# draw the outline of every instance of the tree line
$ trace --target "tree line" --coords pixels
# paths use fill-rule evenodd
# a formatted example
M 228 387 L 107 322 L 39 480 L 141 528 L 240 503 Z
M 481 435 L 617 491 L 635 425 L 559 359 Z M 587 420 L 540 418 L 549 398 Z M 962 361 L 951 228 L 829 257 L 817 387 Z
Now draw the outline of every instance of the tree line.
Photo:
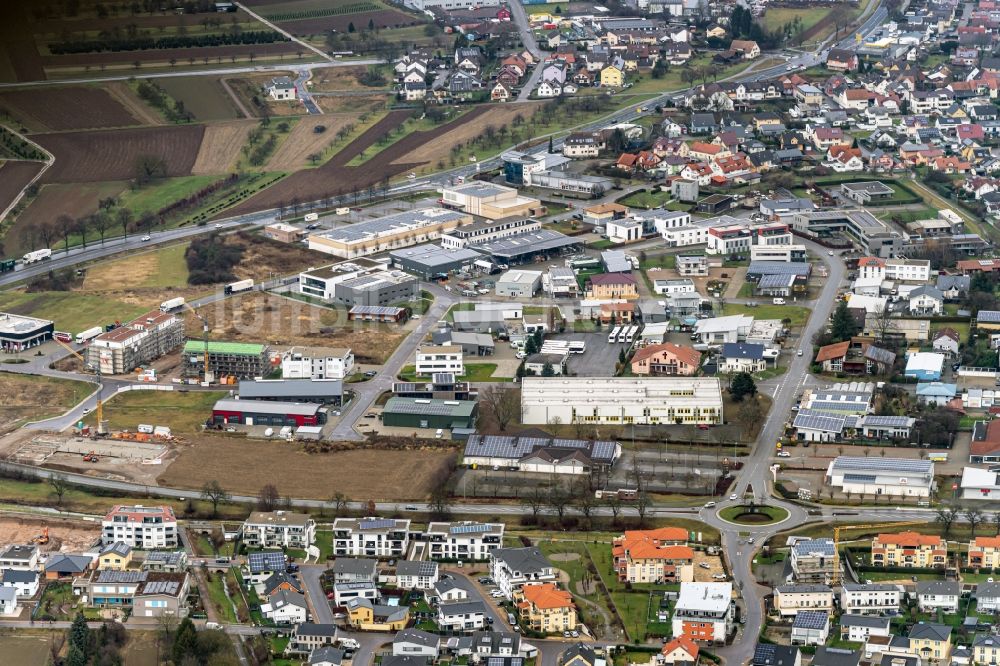
M 140 98 L 161 112 L 171 122 L 179 123 L 184 122 L 189 122 L 193 120 L 193 114 L 186 109 L 182 100 L 174 100 L 167 94 L 165 90 L 155 83 L 144 79 L 137 84 L 136 91 Z
M 2 145 L 3 152 L 12 157 L 20 158 L 30 160 L 36 160 L 43 161 L 47 159 L 46 155 L 31 143 L 23 139 L 5 127 L 0 126 L 0 145 Z
M 206 35 L 173 35 L 156 38 L 145 36 L 139 36 L 132 38 L 108 39 L 86 39 L 55 42 L 48 47 L 53 55 L 64 55 L 88 53 L 165 49 L 262 44 L 289 41 L 285 36 L 273 31 L 245 31 Z

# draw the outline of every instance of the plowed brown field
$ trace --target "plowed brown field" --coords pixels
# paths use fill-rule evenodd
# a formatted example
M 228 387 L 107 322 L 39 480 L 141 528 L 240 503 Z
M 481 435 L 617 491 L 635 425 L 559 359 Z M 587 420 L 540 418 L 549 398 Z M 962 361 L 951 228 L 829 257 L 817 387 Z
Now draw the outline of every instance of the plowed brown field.
M 42 167 L 42 162 L 9 161 L 0 163 L 0 211 L 5 210 L 8 206 L 21 191 L 35 176 Z
M 336 133 L 342 128 L 350 123 L 358 121 L 356 114 L 325 114 L 318 117 L 314 116 L 301 119 L 281 144 L 267 164 L 267 170 L 284 171 L 296 171 L 309 165 L 308 155 L 315 153 L 322 154 L 327 147 L 336 140 Z M 321 133 L 317 133 L 313 130 L 319 125 L 327 128 Z
M 140 121 L 104 89 L 84 86 L 41 88 L 0 92 L 0 106 L 6 109 L 26 127 L 34 131 L 54 131 L 131 126 L 139 125 Z
M 191 171 L 195 175 L 230 173 L 235 166 L 242 148 L 250 131 L 258 122 L 252 119 L 232 121 L 207 125 L 198 153 Z

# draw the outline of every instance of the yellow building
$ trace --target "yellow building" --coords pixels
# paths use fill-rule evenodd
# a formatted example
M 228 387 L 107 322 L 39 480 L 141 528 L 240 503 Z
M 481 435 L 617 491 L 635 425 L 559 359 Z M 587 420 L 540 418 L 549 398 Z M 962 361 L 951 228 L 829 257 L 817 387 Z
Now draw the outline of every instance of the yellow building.
M 129 545 L 123 542 L 116 542 L 103 547 L 98 559 L 98 570 L 110 570 L 121 571 L 129 568 L 132 562 L 133 551 Z
M 722 38 L 726 36 L 726 30 L 721 26 L 716 24 L 709 27 L 706 32 L 706 38 Z
M 407 607 L 373 605 L 369 599 L 356 598 L 348 601 L 347 606 L 347 611 L 349 623 L 358 629 L 370 631 L 398 631 L 404 629 L 409 621 L 409 612 Z
M 639 298 L 636 280 L 632 275 L 623 273 L 604 273 L 591 276 L 587 293 L 587 299 L 602 300 L 621 299 L 632 300 Z
M 904 532 L 896 534 L 880 534 L 872 540 L 872 566 L 907 567 L 925 568 L 934 567 L 945 567 L 947 559 L 947 542 L 935 535 L 925 535 L 915 532 Z
M 623 70 L 615 66 L 610 65 L 601 70 L 600 75 L 600 85 L 606 87 L 623 87 L 625 82 L 625 75 Z
M 920 663 L 940 664 L 949 663 L 952 649 L 951 640 L 951 626 L 930 622 L 920 622 L 912 626 L 908 636 L 910 653 L 920 657 Z
M 977 537 L 969 543 L 968 554 L 968 562 L 967 566 L 975 568 L 984 568 L 989 569 L 1000 568 L 1000 536 L 995 537 Z
M 526 585 L 514 595 L 514 601 L 523 622 L 533 631 L 545 633 L 558 633 L 574 630 L 577 624 L 577 616 L 576 609 L 569 592 L 560 589 L 550 582 L 537 585 Z

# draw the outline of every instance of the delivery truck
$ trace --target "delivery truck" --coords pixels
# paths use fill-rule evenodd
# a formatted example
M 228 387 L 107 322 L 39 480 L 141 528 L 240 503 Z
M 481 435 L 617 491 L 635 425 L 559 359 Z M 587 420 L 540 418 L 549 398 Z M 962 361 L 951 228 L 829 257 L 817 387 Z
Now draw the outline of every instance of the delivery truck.
M 15 270 L 16 264 L 16 259 L 4 259 L 0 261 L 0 273 L 10 272 Z
M 247 279 L 228 284 L 224 288 L 224 293 L 228 295 L 245 291 L 252 289 L 254 285 L 254 279 Z
M 47 249 L 36 250 L 28 253 L 23 256 L 22 261 L 25 264 L 29 264 L 45 260 L 51 259 L 52 253 L 51 249 Z
M 163 312 L 169 312 L 177 309 L 182 307 L 185 303 L 185 299 L 182 297 L 178 297 L 164 301 L 160 305 L 160 310 Z
M 105 331 L 102 326 L 96 326 L 79 333 L 78 333 L 75 340 L 77 344 L 82 344 L 96 337 Z

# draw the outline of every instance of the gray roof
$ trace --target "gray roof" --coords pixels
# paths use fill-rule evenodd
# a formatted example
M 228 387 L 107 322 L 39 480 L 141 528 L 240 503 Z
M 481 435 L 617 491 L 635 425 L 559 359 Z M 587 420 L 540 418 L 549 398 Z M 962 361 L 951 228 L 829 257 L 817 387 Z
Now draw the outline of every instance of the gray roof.
M 382 657 L 381 666 L 427 666 L 429 662 L 428 657 L 406 656 L 398 656 L 390 654 Z
M 922 296 L 927 296 L 939 301 L 943 301 L 944 297 L 941 291 L 935 287 L 930 285 L 922 285 L 909 292 L 909 298 L 912 299 Z
M 323 398 L 343 395 L 342 380 L 282 379 L 280 380 L 240 380 L 238 392 L 241 399 L 284 398 L 304 397 Z
M 836 648 L 831 648 L 824 646 L 818 646 L 812 662 L 813 666 L 858 666 L 862 652 Z
M 18 559 L 29 560 L 38 550 L 37 546 L 33 545 L 9 545 L 0 555 L 0 559 L 10 560 L 13 559 Z
M 936 287 L 941 291 L 956 289 L 964 292 L 970 290 L 971 280 L 970 276 L 964 275 L 946 275 L 938 277 Z
M 120 541 L 116 541 L 103 547 L 100 552 L 102 556 L 106 554 L 113 553 L 117 554 L 123 557 L 129 555 L 132 549 L 130 545 Z
M 0 587 L 0 602 L 4 602 L 4 603 L 16 600 L 16 590 L 12 587 Z
M 309 655 L 309 665 L 327 662 L 337 664 L 341 663 L 344 658 L 344 651 L 330 646 L 315 648 Z
M 936 580 L 920 580 L 916 582 L 916 590 L 919 595 L 949 595 L 958 596 L 961 592 L 961 585 L 958 581 Z
M 468 248 L 446 249 L 438 245 L 426 244 L 392 251 L 388 254 L 395 260 L 407 261 L 431 268 L 448 265 L 457 262 L 471 262 L 481 258 L 481 254 Z
M 451 578 L 441 578 L 434 585 L 435 593 L 440 596 L 447 592 L 455 589 L 460 590 L 467 595 L 467 591 L 459 586 Z
M 764 346 L 759 344 L 745 343 L 724 343 L 722 347 L 721 356 L 724 358 L 731 358 L 755 360 L 763 360 Z
M 829 613 L 826 611 L 818 611 L 800 610 L 796 615 L 793 622 L 793 629 L 819 630 L 828 627 L 829 623 Z
M 938 623 L 924 622 L 919 622 L 911 627 L 908 637 L 911 639 L 923 639 L 947 641 L 950 640 L 952 630 L 950 626 Z
M 272 609 L 276 609 L 291 605 L 303 608 L 307 608 L 307 604 L 304 595 L 299 593 L 285 590 L 279 590 L 271 595 L 269 599 Z
M 426 561 L 415 561 L 405 560 L 397 562 L 397 576 L 417 576 L 432 577 L 437 575 L 438 565 L 436 562 Z
M 431 224 L 438 224 L 455 220 L 459 221 L 468 219 L 468 214 L 444 209 L 437 207 L 429 207 L 400 212 L 371 220 L 366 220 L 320 233 L 315 235 L 345 243 L 376 239 L 382 235 L 401 232 L 407 229 L 417 230 Z
M 305 622 L 297 625 L 295 631 L 295 635 L 300 636 L 313 636 L 336 637 L 337 631 L 337 625 L 331 624 Z
M 521 637 L 519 633 L 504 631 L 477 631 L 472 634 L 470 646 L 476 649 L 477 652 L 491 654 L 497 654 L 503 649 L 515 654 L 520 651 L 520 647 Z
M 335 576 L 339 574 L 352 575 L 374 575 L 377 567 L 377 561 L 373 559 L 341 557 L 338 557 L 335 561 L 332 568 Z
M 845 627 L 852 626 L 872 628 L 872 629 L 879 628 L 884 630 L 888 630 L 891 618 L 887 617 L 868 615 L 845 614 L 840 617 L 840 624 Z
M 34 571 L 29 571 L 9 569 L 5 569 L 2 573 L 2 584 L 30 583 L 38 580 L 38 572 Z
M 922 474 L 929 474 L 934 468 L 933 462 L 919 459 L 872 458 L 848 456 L 838 456 L 833 463 L 833 469 L 867 470 L 865 471 Z
M 560 248 L 581 243 L 578 238 L 570 237 L 550 229 L 537 230 L 481 243 L 469 246 L 473 249 L 482 253 L 503 258 L 516 257 L 527 254 Z
M 579 642 L 568 647 L 560 653 L 557 659 L 557 665 L 562 666 L 579 657 L 586 664 L 595 664 L 595 653 L 592 646 Z
M 780 594 L 808 593 L 827 592 L 832 594 L 832 588 L 823 584 L 815 584 L 801 583 L 799 584 L 789 584 L 781 585 L 775 588 Z
M 45 571 L 49 572 L 64 573 L 80 573 L 84 571 L 92 564 L 93 558 L 85 555 L 56 553 L 50 556 L 45 565 Z
M 524 547 L 522 548 L 503 548 L 492 550 L 491 557 L 497 561 L 503 561 L 513 571 L 524 573 L 540 572 L 553 566 L 537 547 Z
M 212 408 L 217 411 L 222 411 L 257 414 L 314 416 L 320 410 L 320 405 L 315 403 L 306 404 L 300 403 L 273 401 L 229 399 L 219 399 Z
M 418 629 L 408 628 L 398 632 L 393 639 L 393 643 L 401 643 L 406 642 L 415 643 L 427 647 L 438 647 L 440 642 L 439 636 Z
M 758 643 L 755 647 L 754 654 L 751 662 L 753 666 L 794 666 L 798 663 L 799 647 L 764 643 Z
M 885 583 L 843 583 L 842 586 L 845 591 L 899 591 L 898 586 Z
M 440 614 L 444 616 L 450 615 L 461 614 L 486 613 L 486 607 L 485 602 L 481 600 L 459 600 L 461 601 L 446 602 L 439 604 L 438 609 Z
M 1000 581 L 991 582 L 986 582 L 980 583 L 976 586 L 975 593 L 975 598 L 980 599 L 996 598 L 1000 597 Z

